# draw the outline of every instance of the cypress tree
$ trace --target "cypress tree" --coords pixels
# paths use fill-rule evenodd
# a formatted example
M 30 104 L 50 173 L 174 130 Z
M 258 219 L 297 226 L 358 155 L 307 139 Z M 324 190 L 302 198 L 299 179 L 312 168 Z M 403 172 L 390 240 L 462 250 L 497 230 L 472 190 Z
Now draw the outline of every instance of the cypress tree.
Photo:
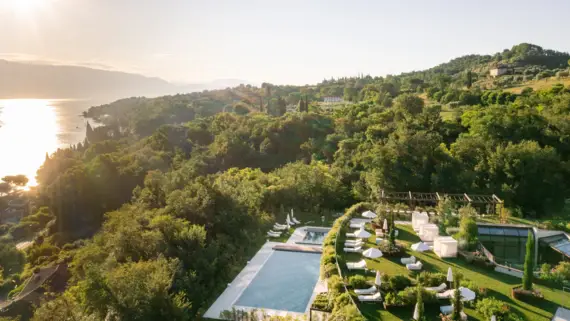
M 423 290 L 421 285 L 418 285 L 417 292 L 417 304 L 418 318 L 415 320 L 419 321 L 423 321 L 424 319 L 424 311 L 423 294 Z
M 303 112 L 304 106 L 303 100 L 301 97 L 298 104 L 298 112 Z
M 529 231 L 528 234 L 526 246 L 526 250 L 524 266 L 523 283 L 523 290 L 532 290 L 533 265 L 534 243 L 533 235 L 531 231 Z
M 455 321 L 460 321 L 461 319 L 462 303 L 461 298 L 461 294 L 459 288 L 460 282 L 458 277 L 456 277 L 455 280 L 455 289 L 454 294 L 452 299 L 452 303 L 453 309 L 451 319 Z

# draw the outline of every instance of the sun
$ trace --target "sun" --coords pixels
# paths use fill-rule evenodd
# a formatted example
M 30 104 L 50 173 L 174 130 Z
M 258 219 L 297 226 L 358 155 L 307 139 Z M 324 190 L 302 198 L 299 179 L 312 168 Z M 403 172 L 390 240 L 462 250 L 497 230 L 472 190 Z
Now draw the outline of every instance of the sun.
M 8 8 L 18 13 L 29 13 L 43 6 L 48 0 L 0 0 L 0 7 L 4 9 Z

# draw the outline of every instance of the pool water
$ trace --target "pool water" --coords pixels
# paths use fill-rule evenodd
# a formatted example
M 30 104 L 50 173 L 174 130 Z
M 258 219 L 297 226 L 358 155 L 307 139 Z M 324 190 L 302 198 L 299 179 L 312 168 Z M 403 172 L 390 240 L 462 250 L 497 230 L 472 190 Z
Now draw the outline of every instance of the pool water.
M 327 232 L 317 231 L 307 231 L 307 232 L 303 239 L 300 243 L 317 244 L 322 244 Z
M 287 251 L 275 251 L 265 263 L 254 278 L 235 303 L 238 306 L 251 307 L 261 309 L 268 309 L 304 313 L 306 310 L 319 277 L 320 253 L 289 252 Z

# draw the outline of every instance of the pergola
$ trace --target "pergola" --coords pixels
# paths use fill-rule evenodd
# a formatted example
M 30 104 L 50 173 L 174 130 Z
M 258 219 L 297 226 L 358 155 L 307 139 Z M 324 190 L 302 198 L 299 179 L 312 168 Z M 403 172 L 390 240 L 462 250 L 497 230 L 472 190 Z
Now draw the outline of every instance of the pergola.
M 397 192 L 381 190 L 379 197 L 380 201 L 400 201 L 407 202 L 411 208 L 417 205 L 436 205 L 441 201 L 448 199 L 459 204 L 470 204 L 475 207 L 479 208 L 484 207 L 486 212 L 489 214 L 499 213 L 504 204 L 502 200 L 494 194 L 490 195 L 472 194 L 463 193 L 462 194 L 431 192 L 413 192 L 409 191 L 405 192 Z

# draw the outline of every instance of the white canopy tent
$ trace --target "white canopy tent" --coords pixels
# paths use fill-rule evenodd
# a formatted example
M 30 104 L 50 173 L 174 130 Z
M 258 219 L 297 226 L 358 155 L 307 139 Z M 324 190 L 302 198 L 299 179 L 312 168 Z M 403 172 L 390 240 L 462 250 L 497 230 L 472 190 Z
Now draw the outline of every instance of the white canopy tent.
M 412 226 L 415 231 L 418 231 L 421 225 L 430 223 L 429 222 L 429 217 L 427 213 L 413 212 L 412 215 Z
M 411 247 L 411 249 L 415 251 L 420 252 L 428 251 L 430 249 L 428 245 L 422 242 L 420 242 L 413 244 Z
M 433 224 L 424 224 L 419 226 L 419 236 L 422 241 L 429 242 L 433 242 L 436 237 L 439 236 L 439 228 L 437 225 Z
M 366 218 L 373 219 L 377 217 L 377 216 L 374 212 L 367 210 L 369 211 L 366 211 L 361 215 Z
M 434 251 L 439 257 L 444 258 L 453 257 L 457 257 L 458 245 L 458 241 L 453 238 L 449 236 L 440 236 L 435 238 L 434 243 Z

